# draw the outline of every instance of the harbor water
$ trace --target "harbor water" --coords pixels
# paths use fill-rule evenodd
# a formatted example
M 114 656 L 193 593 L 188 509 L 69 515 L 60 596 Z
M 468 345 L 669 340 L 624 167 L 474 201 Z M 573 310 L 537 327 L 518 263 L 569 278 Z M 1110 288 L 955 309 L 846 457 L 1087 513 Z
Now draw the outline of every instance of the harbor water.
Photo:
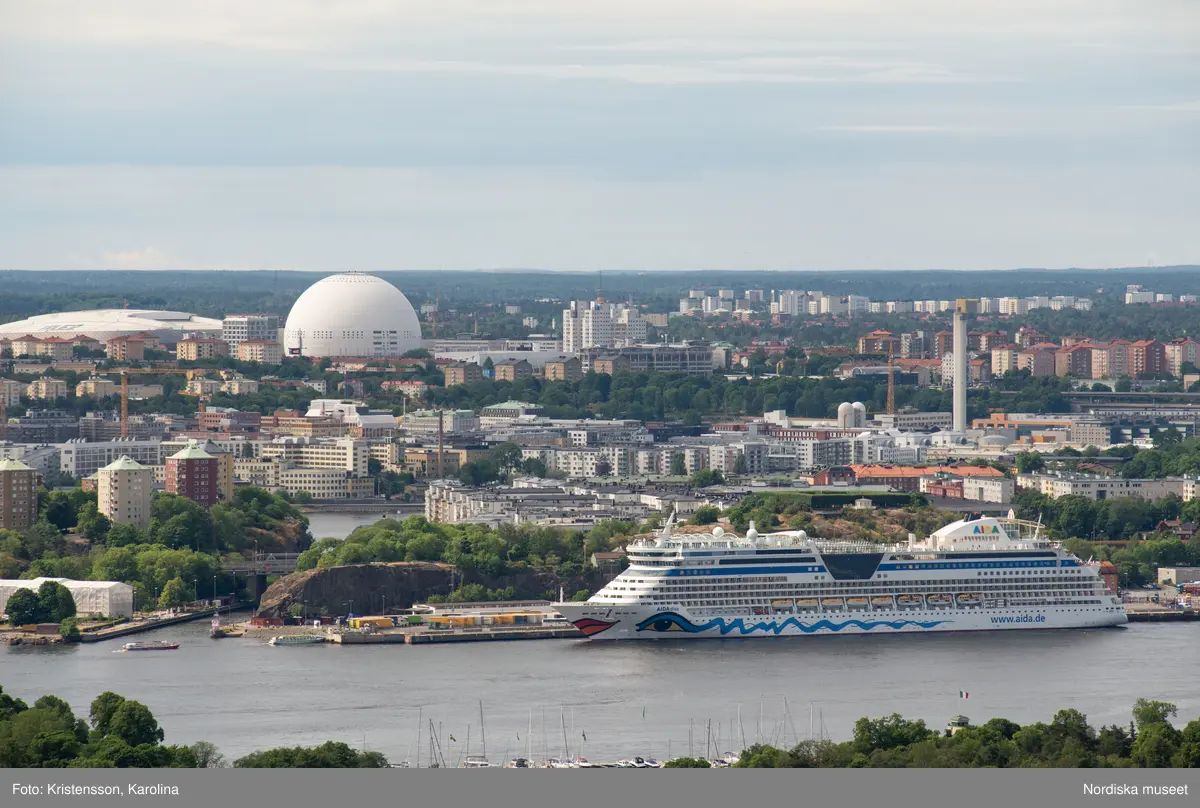
M 207 620 L 146 633 L 138 639 L 180 642 L 179 650 L 150 654 L 114 654 L 120 643 L 0 649 L 0 683 L 6 692 L 31 702 L 46 692 L 63 697 L 83 716 L 94 696 L 108 689 L 148 704 L 165 730 L 168 743 L 214 742 L 230 759 L 260 748 L 338 740 L 383 752 L 393 762 L 416 759 L 418 716 L 423 716 L 421 758 L 428 760 L 428 721 L 433 720 L 449 763 L 463 755 L 469 726 L 472 754 L 480 754 L 479 700 L 483 702 L 488 757 L 494 762 L 526 752 L 532 711 L 534 757 L 581 754 L 592 760 L 679 755 L 704 752 L 708 737 L 721 753 L 761 740 L 789 745 L 812 734 L 847 739 L 858 717 L 901 713 L 942 729 L 950 715 L 965 714 L 975 723 L 1000 715 L 1019 722 L 1049 721 L 1056 709 L 1081 709 L 1093 724 L 1128 724 L 1134 699 L 1143 697 L 1176 702 L 1181 722 L 1200 716 L 1200 696 L 1191 674 L 1200 662 L 1195 623 L 1135 624 L 1120 629 L 967 633 L 963 634 L 664 641 L 592 644 L 583 639 L 431 646 L 335 646 L 270 647 L 262 638 L 209 639 Z

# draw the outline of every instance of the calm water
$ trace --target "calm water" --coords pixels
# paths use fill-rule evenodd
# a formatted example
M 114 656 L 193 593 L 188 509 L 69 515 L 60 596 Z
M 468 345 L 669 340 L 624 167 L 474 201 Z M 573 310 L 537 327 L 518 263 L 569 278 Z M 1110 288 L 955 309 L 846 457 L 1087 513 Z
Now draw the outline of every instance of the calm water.
M 358 527 L 372 524 L 381 519 L 394 516 L 394 514 L 369 514 L 326 512 L 314 512 L 306 514 L 309 520 L 311 534 L 315 540 L 326 538 L 344 538 Z
M 232 758 L 257 748 L 338 740 L 379 750 L 396 762 L 412 756 L 419 712 L 442 726 L 441 737 L 451 763 L 465 744 L 469 723 L 473 753 L 479 753 L 479 699 L 484 701 L 487 753 L 493 761 L 525 751 L 530 710 L 533 714 L 535 756 L 541 757 L 543 709 L 550 755 L 562 753 L 564 722 L 571 751 L 598 760 L 640 755 L 663 757 L 687 751 L 689 725 L 694 726 L 697 755 L 703 752 L 706 722 L 719 726 L 723 752 L 740 707 L 742 731 L 750 744 L 758 738 L 760 699 L 766 739 L 784 741 L 808 735 L 810 701 L 833 738 L 848 738 L 856 718 L 899 712 L 942 728 L 950 715 L 964 713 L 977 723 L 998 715 L 1022 722 L 1048 719 L 1062 707 L 1078 707 L 1094 723 L 1128 723 L 1131 704 L 1139 696 L 1175 701 L 1185 722 L 1200 715 L 1200 691 L 1193 680 L 1200 658 L 1197 624 L 1134 625 L 1124 629 L 883 637 L 832 637 L 593 644 L 573 640 L 426 646 L 272 648 L 257 639 L 208 640 L 206 623 L 200 622 L 149 633 L 144 638 L 179 640 L 181 649 L 169 653 L 114 654 L 115 643 L 39 648 L 0 648 L 0 682 L 7 692 L 30 701 L 47 691 L 65 698 L 82 714 L 97 693 L 110 689 L 148 704 L 174 744 L 209 739 Z M 786 695 L 792 721 L 783 720 Z

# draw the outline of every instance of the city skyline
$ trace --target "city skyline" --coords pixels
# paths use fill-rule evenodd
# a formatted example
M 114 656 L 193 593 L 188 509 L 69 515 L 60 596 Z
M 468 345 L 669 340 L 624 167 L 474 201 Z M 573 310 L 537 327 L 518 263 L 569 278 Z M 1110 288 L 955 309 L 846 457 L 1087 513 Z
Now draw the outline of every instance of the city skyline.
M 1188 264 L 1200 261 L 1193 189 L 1200 177 L 1199 11 L 1189 3 L 1165 0 L 1130 7 L 1069 0 L 1048 11 L 1033 3 L 978 2 L 968 15 L 952 3 L 926 0 L 900 14 L 868 2 L 748 3 L 614 2 L 570 13 L 542 0 L 487 5 L 474 2 L 174 4 L 169 8 L 130 0 L 106 4 L 0 2 L 1 65 L 0 104 L 11 111 L 0 127 L 0 267 L 19 269 L 349 269 L 746 270 L 1100 267 Z

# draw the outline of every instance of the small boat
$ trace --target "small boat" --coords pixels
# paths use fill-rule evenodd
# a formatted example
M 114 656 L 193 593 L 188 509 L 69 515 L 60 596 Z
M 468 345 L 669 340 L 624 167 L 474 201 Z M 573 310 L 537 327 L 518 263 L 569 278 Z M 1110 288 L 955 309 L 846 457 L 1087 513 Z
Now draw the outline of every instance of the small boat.
M 594 764 L 590 763 L 586 758 L 580 756 L 573 759 L 570 763 L 570 768 L 593 768 Z
M 874 609 L 892 609 L 895 605 L 891 596 L 873 596 L 871 599 L 871 604 Z
M 125 652 L 136 651 L 174 650 L 179 648 L 179 644 L 162 641 L 148 641 L 144 642 L 129 642 L 123 645 L 121 650 Z
M 493 766 L 486 757 L 482 756 L 471 755 L 466 757 L 462 765 L 462 768 L 490 768 Z
M 801 598 L 795 600 L 796 607 L 799 609 L 808 610 L 815 610 L 818 606 L 818 602 L 816 598 Z
M 822 610 L 828 610 L 841 611 L 844 607 L 844 603 L 842 598 L 822 598 L 820 602 Z
M 520 757 L 514 759 L 505 765 L 505 768 L 531 768 L 529 761 L 526 758 Z
M 921 595 L 911 594 L 901 594 L 896 598 L 900 608 L 921 608 L 923 605 L 923 599 Z
M 307 635 L 282 635 L 273 637 L 268 640 L 268 644 L 272 646 L 284 646 L 303 645 L 322 644 L 326 642 L 323 637 Z
M 846 599 L 847 607 L 854 610 L 862 610 L 868 608 L 869 601 L 867 597 L 851 597 Z
M 981 605 L 982 599 L 980 595 L 975 593 L 961 593 L 957 595 L 957 602 L 960 606 L 969 607 L 973 607 Z
M 951 607 L 953 604 L 953 599 L 951 595 L 939 593 L 927 596 L 927 600 L 930 607 Z
M 219 618 L 214 618 L 212 621 L 209 636 L 213 639 L 218 639 L 226 637 L 227 635 L 225 631 L 221 626 Z
M 794 613 L 794 602 L 789 599 L 787 600 L 771 600 L 771 611 L 774 613 Z
M 553 757 L 546 760 L 544 768 L 560 769 L 571 768 L 570 764 L 559 758 Z

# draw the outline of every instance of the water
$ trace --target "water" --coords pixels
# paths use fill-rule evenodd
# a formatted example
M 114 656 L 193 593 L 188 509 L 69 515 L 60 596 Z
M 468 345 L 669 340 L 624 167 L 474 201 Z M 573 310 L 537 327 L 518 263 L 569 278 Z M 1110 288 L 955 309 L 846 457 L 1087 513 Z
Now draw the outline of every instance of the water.
M 419 710 L 438 727 L 448 762 L 463 754 L 469 724 L 473 754 L 479 754 L 479 699 L 483 700 L 488 757 L 495 761 L 525 753 L 530 710 L 533 714 L 535 758 L 563 753 L 563 723 L 571 752 L 595 760 L 686 754 L 691 726 L 694 752 L 703 755 L 708 721 L 723 753 L 730 748 L 731 721 L 736 747 L 760 739 L 788 744 L 808 736 L 810 701 L 817 733 L 823 716 L 827 737 L 849 738 L 855 719 L 898 712 L 941 729 L 951 715 L 962 713 L 978 724 L 998 715 L 1020 722 L 1049 721 L 1056 710 L 1074 706 L 1094 724 L 1128 723 L 1133 702 L 1138 696 L 1176 702 L 1182 722 L 1200 716 L 1200 691 L 1192 681 L 1200 656 L 1196 624 L 1135 624 L 1123 629 L 874 637 L 836 637 L 606 643 L 566 640 L 414 646 L 272 648 L 259 639 L 208 640 L 206 620 L 144 634 L 138 639 L 170 639 L 182 643 L 178 651 L 129 654 L 113 653 L 120 643 L 0 649 L 0 682 L 7 693 L 32 701 L 44 692 L 62 696 L 82 715 L 96 694 L 110 689 L 149 705 L 172 744 L 211 740 L 232 759 L 254 749 L 337 740 L 381 751 L 392 761 L 414 758 Z M 421 758 L 427 761 L 428 733 L 423 726 Z M 783 696 L 789 700 L 791 721 L 785 720 Z
M 324 538 L 335 538 L 342 539 L 358 527 L 372 524 L 384 518 L 395 518 L 395 514 L 326 512 L 312 512 L 305 515 L 309 518 L 310 533 L 315 541 Z

